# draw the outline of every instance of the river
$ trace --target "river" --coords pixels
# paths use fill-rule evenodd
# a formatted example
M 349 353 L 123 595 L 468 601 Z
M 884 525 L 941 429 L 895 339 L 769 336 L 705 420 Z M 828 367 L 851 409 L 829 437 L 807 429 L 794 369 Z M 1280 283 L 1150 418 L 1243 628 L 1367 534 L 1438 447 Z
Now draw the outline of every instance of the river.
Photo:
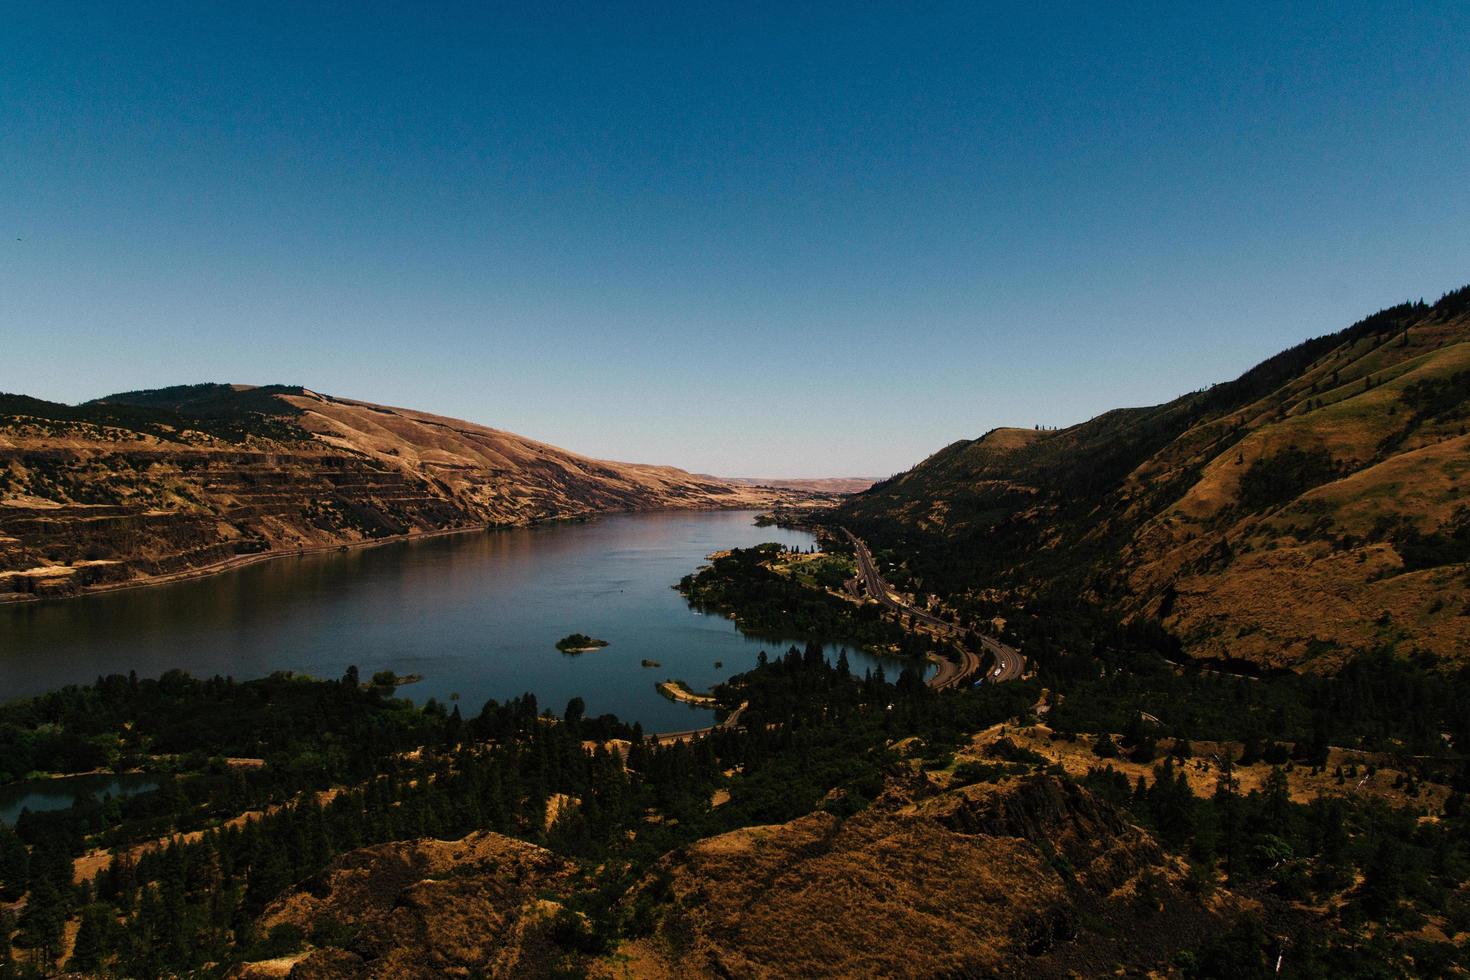
M 0 823 L 13 825 L 24 809 L 36 812 L 51 811 L 71 807 L 78 796 L 91 796 L 100 799 L 105 796 L 119 798 L 158 789 L 159 783 L 156 778 L 143 773 L 124 773 L 120 774 L 90 774 L 51 779 L 26 780 L 0 787 Z
M 503 700 L 528 691 L 558 713 L 574 695 L 584 698 L 589 714 L 614 713 L 653 732 L 686 729 L 708 723 L 709 711 L 666 700 L 655 689 L 656 681 L 678 677 L 699 691 L 754 664 L 759 649 L 776 653 L 785 645 L 746 638 L 727 619 L 692 611 L 673 586 L 715 550 L 773 541 L 806 548 L 815 542 L 806 532 L 753 525 L 754 512 L 708 511 L 608 515 L 587 523 L 470 533 L 336 553 L 282 558 L 200 579 L 73 599 L 0 606 L 0 700 L 133 670 L 147 677 L 178 667 L 198 676 L 222 674 L 246 680 L 281 669 L 334 679 L 355 663 L 365 678 L 382 669 L 424 677 L 399 691 L 403 697 L 458 702 L 465 717 L 476 715 L 487 698 Z M 597 652 L 569 656 L 554 649 L 556 640 L 577 631 L 611 643 Z M 877 658 L 849 650 L 854 671 L 877 665 Z M 643 659 L 660 662 L 658 669 L 640 666 Z M 890 675 L 902 665 L 886 661 Z

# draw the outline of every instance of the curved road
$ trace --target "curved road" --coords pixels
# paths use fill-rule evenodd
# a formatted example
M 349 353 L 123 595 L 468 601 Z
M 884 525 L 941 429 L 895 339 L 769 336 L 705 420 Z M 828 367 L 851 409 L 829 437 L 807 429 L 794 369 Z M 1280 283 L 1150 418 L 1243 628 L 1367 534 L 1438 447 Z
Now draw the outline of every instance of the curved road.
M 909 615 L 912 624 L 928 627 L 930 631 L 954 642 L 961 655 L 960 662 L 938 659 L 939 669 L 927 683 L 935 689 L 946 689 L 967 681 L 983 670 L 983 659 L 976 653 L 961 645 L 960 641 L 966 638 L 965 632 L 955 625 L 905 602 L 881 576 L 866 544 L 849 530 L 844 529 L 855 550 L 860 577 L 867 594 L 895 613 Z M 993 656 L 996 665 L 985 679 L 993 684 L 1019 679 L 1024 671 L 1025 657 L 1014 648 L 982 634 L 979 642 Z
M 960 655 L 959 661 L 938 657 L 933 658 L 939 668 L 926 684 L 937 691 L 952 688 L 971 681 L 984 671 L 983 656 L 961 645 L 967 634 L 962 629 L 903 601 L 881 576 L 865 543 L 850 531 L 844 529 L 855 549 L 861 579 L 867 594 L 895 613 L 908 615 L 916 626 L 920 624 L 953 643 Z M 1017 649 L 981 634 L 981 646 L 994 657 L 996 665 L 984 679 L 992 684 L 1019 679 L 1024 671 L 1026 659 Z M 652 737 L 661 745 L 693 740 L 719 729 L 735 727 L 748 702 L 743 704 L 720 724 L 693 730 L 659 734 Z

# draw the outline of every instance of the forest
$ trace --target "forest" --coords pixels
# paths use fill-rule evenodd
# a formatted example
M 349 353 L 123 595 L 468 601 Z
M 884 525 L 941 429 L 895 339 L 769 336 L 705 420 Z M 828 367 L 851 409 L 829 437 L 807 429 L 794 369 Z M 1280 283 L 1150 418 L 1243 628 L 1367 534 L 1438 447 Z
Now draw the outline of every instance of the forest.
M 740 726 L 664 744 L 614 717 L 588 717 L 580 697 L 554 713 L 528 694 L 464 717 L 459 707 L 397 699 L 391 683 L 363 682 L 354 668 L 336 681 L 281 674 L 259 679 L 118 676 L 0 705 L 0 752 L 10 780 L 29 772 L 151 771 L 161 788 L 124 799 L 79 798 L 69 810 L 23 814 L 13 828 L 0 828 L 0 899 L 26 901 L 2 922 L 0 977 L 45 975 L 63 953 L 66 922 L 80 923 L 66 967 L 99 975 L 223 974 L 236 964 L 352 938 L 338 921 L 260 931 L 256 923 L 270 902 L 347 851 L 376 843 L 493 830 L 580 860 L 583 870 L 548 938 L 571 972 L 653 927 L 661 899 L 639 886 L 660 857 L 703 838 L 753 824 L 782 823 L 821 808 L 843 818 L 864 810 L 894 782 L 925 771 L 953 786 L 1047 774 L 1079 782 L 1127 814 L 1187 863 L 1199 902 L 1221 887 L 1258 900 L 1264 912 L 1181 954 L 1174 966 L 1185 976 L 1270 976 L 1270 951 L 1290 942 L 1294 976 L 1449 976 L 1466 966 L 1464 951 L 1420 934 L 1428 920 L 1470 930 L 1470 820 L 1466 763 L 1458 748 L 1470 732 L 1470 675 L 1387 657 L 1359 656 L 1335 676 L 1229 674 L 1192 664 L 1157 626 L 1109 622 L 1096 608 L 1059 593 L 1008 617 L 1002 636 L 1026 650 L 1034 672 L 1023 682 L 933 692 L 911 666 L 854 675 L 842 653 L 831 659 L 818 639 L 769 658 L 712 691 L 725 714 L 744 703 Z M 691 599 L 738 612 L 742 623 L 906 646 L 898 626 L 764 567 L 772 546 L 735 552 L 681 583 Z M 1328 751 L 1347 747 L 1391 760 L 1407 775 L 1403 807 L 1353 795 L 1294 800 L 1286 781 L 1293 768 L 1325 773 Z M 1042 711 L 1056 744 L 1086 744 L 1095 762 L 1081 775 L 1002 738 L 986 761 L 955 761 L 974 733 L 996 724 L 1034 725 Z M 1191 789 L 1184 774 L 1203 765 L 1189 745 L 1213 744 L 1213 794 Z M 973 630 L 997 612 L 975 599 L 951 614 Z M 94 875 L 74 881 L 75 860 L 115 850 Z M 1269 767 L 1265 780 L 1247 792 L 1234 773 L 1242 766 Z M 1432 812 L 1417 791 L 1427 783 L 1451 787 Z M 558 794 L 580 801 L 575 808 L 547 810 Z
M 450 840 L 476 830 L 497 830 L 595 863 L 601 870 L 585 884 L 587 898 L 629 885 L 658 857 L 683 843 L 749 823 L 781 821 L 812 811 L 825 797 L 837 809 L 858 809 L 879 792 L 894 760 L 888 747 L 897 736 L 919 732 L 936 746 L 953 745 L 967 732 L 1024 710 L 1029 693 L 1018 686 L 939 699 L 909 671 L 895 678 L 851 675 L 843 658 L 829 665 L 819 643 L 767 660 L 717 692 L 725 704 L 749 701 L 747 726 L 662 746 L 612 717 L 587 718 L 579 698 L 558 714 L 542 711 L 529 693 L 504 704 L 491 701 L 471 719 L 431 702 L 419 708 L 361 684 L 353 670 L 337 682 L 278 675 L 251 683 L 170 673 L 158 681 L 116 676 L 5 706 L 4 722 L 11 744 L 83 743 L 122 766 L 191 744 L 196 746 L 159 791 L 121 800 L 80 799 L 67 810 L 23 814 L 14 828 L 0 828 L 0 896 L 28 898 L 17 921 L 4 923 L 20 953 L 0 967 L 4 975 L 40 975 L 59 953 L 66 919 L 81 917 L 70 968 L 151 976 L 213 968 L 298 948 L 309 936 L 255 934 L 253 922 L 270 900 L 341 853 L 372 843 L 429 836 Z M 73 861 L 87 849 L 152 837 L 172 841 L 137 858 L 118 857 L 92 880 L 72 883 Z M 606 947 L 631 926 L 610 908 L 592 908 L 590 934 L 566 937 L 569 954 Z M 547 800 L 561 792 L 583 801 L 571 814 L 544 827 Z M 266 760 L 261 767 L 231 767 L 224 759 L 256 752 Z M 716 786 L 727 788 L 731 801 L 717 810 L 709 805 Z M 618 739 L 627 743 L 625 759 L 610 747 L 584 748 Z M 229 818 L 248 810 L 263 813 L 258 819 L 232 823 Z

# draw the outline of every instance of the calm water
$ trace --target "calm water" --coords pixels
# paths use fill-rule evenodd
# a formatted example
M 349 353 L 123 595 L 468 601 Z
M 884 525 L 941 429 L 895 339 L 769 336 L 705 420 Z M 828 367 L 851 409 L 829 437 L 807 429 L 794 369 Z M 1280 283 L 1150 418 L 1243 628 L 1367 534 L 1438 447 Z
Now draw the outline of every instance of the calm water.
M 806 532 L 754 527 L 752 511 L 609 515 L 591 523 L 460 535 L 341 553 L 285 558 L 194 581 L 63 601 L 0 606 L 0 700 L 133 670 L 147 677 L 178 667 L 200 676 L 224 674 L 244 679 L 284 669 L 334 679 L 355 663 L 365 678 L 381 668 L 425 677 L 399 692 L 420 701 L 459 694 L 462 713 L 474 716 L 488 697 L 503 700 L 527 691 L 559 713 L 572 696 L 584 697 L 589 714 L 611 712 L 655 732 L 697 727 L 711 717 L 707 711 L 667 701 L 654 690 L 656 681 L 681 677 L 698 691 L 752 665 L 760 648 L 775 652 L 785 646 L 744 638 L 727 619 L 694 613 L 672 586 L 714 550 L 772 541 L 804 547 L 814 542 Z M 572 656 L 555 651 L 554 641 L 576 631 L 611 641 L 602 651 Z M 867 655 L 848 651 L 855 671 L 877 663 Z M 643 658 L 660 661 L 660 669 L 641 668 Z
M 0 823 L 13 824 L 24 809 L 39 812 L 69 808 L 78 796 L 90 794 L 100 799 L 106 794 L 118 798 L 157 789 L 160 783 L 153 777 L 139 772 L 117 775 L 88 775 L 46 780 L 29 780 L 0 787 Z

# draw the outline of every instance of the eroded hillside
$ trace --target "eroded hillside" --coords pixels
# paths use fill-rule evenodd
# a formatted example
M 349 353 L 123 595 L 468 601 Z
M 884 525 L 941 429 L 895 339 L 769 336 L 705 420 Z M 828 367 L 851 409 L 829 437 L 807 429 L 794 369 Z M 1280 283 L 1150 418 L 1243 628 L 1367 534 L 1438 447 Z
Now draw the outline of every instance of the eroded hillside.
M 474 423 L 323 395 L 300 388 L 203 385 L 123 394 L 77 407 L 0 395 L 0 596 L 59 595 L 219 567 L 278 552 L 334 547 L 405 536 L 641 509 L 758 506 L 801 493 L 737 486 L 667 467 L 601 461 Z
M 1129 615 L 1159 619 L 1196 656 L 1243 659 L 1266 665 L 1335 667 L 1350 651 L 1382 648 L 1463 660 L 1470 621 L 1470 435 L 1470 291 L 1467 287 L 1430 306 L 1412 303 L 1381 312 L 1337 334 L 1306 342 L 1261 364 L 1240 378 L 1153 408 L 1118 410 L 1061 431 L 997 430 L 975 441 L 957 443 L 849 504 L 844 515 L 879 540 L 896 546 L 932 584 L 958 591 L 997 587 L 1025 593 L 1044 583 L 1064 583 Z
M 972 976 L 977 975 L 1055 976 L 1167 964 L 1176 951 L 1200 943 L 1242 905 L 1224 890 L 1202 901 L 1186 893 L 1186 867 L 1109 805 L 1073 783 L 1040 775 L 938 792 L 923 779 L 899 780 L 871 808 L 846 818 L 820 811 L 781 825 L 748 827 L 710 838 L 664 856 L 644 881 L 616 900 L 648 920 L 649 932 L 604 952 L 569 942 L 579 919 L 567 906 L 580 884 L 575 865 L 535 845 L 478 832 L 458 841 L 406 841 L 353 851 L 273 903 L 256 926 L 261 936 L 280 930 L 316 938 L 311 950 L 242 966 L 241 978 L 481 975 L 489 977 L 575 975 L 658 977 Z M 1146 922 L 1149 941 L 1120 941 Z

